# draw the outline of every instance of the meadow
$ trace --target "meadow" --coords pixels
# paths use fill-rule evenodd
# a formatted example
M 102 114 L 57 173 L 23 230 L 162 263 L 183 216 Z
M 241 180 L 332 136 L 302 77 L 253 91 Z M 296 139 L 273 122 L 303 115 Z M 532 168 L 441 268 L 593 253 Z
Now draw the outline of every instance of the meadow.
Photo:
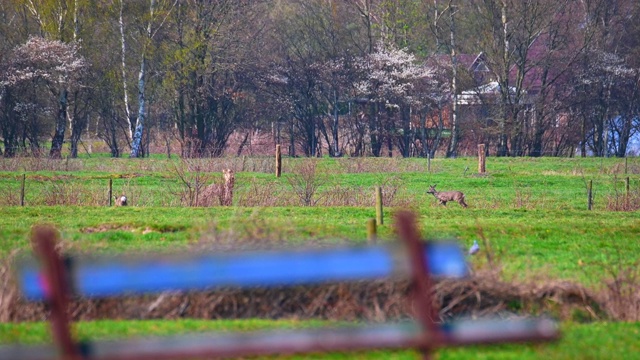
M 636 276 L 640 255 L 640 158 L 487 158 L 487 174 L 477 174 L 477 158 L 433 159 L 429 164 L 426 159 L 368 158 L 314 159 L 284 158 L 282 178 L 275 178 L 273 159 L 244 157 L 195 160 L 168 159 L 158 156 L 143 160 L 113 159 L 99 155 L 78 159 L 58 160 L 36 159 L 0 159 L 0 256 L 7 258 L 28 251 L 30 229 L 34 224 L 51 223 L 60 230 L 65 250 L 78 252 L 119 253 L 186 250 L 225 245 L 242 247 L 257 242 L 297 245 L 309 243 L 366 243 L 366 221 L 374 216 L 374 186 L 383 187 L 385 224 L 378 227 L 379 241 L 394 241 L 393 215 L 399 208 L 415 211 L 422 234 L 429 238 L 455 238 L 467 248 L 476 238 L 481 245 L 481 252 L 470 259 L 473 269 L 498 268 L 504 281 L 564 280 L 578 283 L 596 291 L 601 290 L 624 274 Z M 541 347 L 500 346 L 483 353 L 483 358 L 578 358 L 586 354 L 585 358 L 606 358 L 609 351 L 621 351 L 632 357 L 638 350 L 630 339 L 638 339 L 638 322 L 628 324 L 620 323 L 564 324 L 566 335 L 560 344 Z M 225 167 L 236 171 L 233 206 L 194 207 L 193 190 L 207 183 L 221 181 L 220 173 Z M 78 325 L 84 333 L 110 337 L 122 327 L 171 333 L 183 331 L 186 325 L 170 321 L 134 322 L 125 323 L 111 322 L 107 327 L 84 322 Z M 0 324 L 0 340 L 44 341 L 40 334 L 41 323 Z M 426 190 L 435 183 L 439 191 L 458 190 L 465 193 L 469 207 L 465 209 L 454 202 L 442 207 Z M 108 184 L 111 179 L 114 195 L 125 193 L 131 201 L 129 207 L 109 207 Z M 478 349 L 456 349 L 439 352 L 440 359 L 467 358 Z M 413 358 L 411 351 L 389 354 L 369 354 L 361 358 Z M 196 322 L 202 328 L 244 326 L 233 322 Z M 593 210 L 587 210 L 587 185 L 593 183 Z M 24 206 L 20 206 L 20 191 L 23 173 L 25 177 Z M 598 343 L 593 351 L 586 351 L 584 343 Z M 281 326 L 267 321 L 266 326 Z
M 417 213 L 420 227 L 427 238 L 457 238 L 468 247 L 475 238 L 498 258 L 508 276 L 525 277 L 543 273 L 555 278 L 575 280 L 585 283 L 602 280 L 603 272 L 595 273 L 588 268 L 610 264 L 629 265 L 638 261 L 640 226 L 640 159 L 550 158 L 489 158 L 487 174 L 479 177 L 475 158 L 434 159 L 429 168 L 425 159 L 285 159 L 282 178 L 274 177 L 272 158 L 230 158 L 188 161 L 157 159 L 134 160 L 95 158 L 55 161 L 42 159 L 0 160 L 0 204 L 3 215 L 0 219 L 0 254 L 6 255 L 15 249 L 29 249 L 28 235 L 33 224 L 49 223 L 59 228 L 68 247 L 80 251 L 112 251 L 116 252 L 185 249 L 202 243 L 232 237 L 238 240 L 257 239 L 301 244 L 309 240 L 365 242 L 366 238 L 366 220 L 374 216 L 374 185 L 383 187 L 385 224 L 378 227 L 381 241 L 393 239 L 393 214 L 396 209 L 409 209 Z M 188 184 L 193 187 L 200 183 L 220 181 L 219 172 L 225 168 L 236 169 L 234 206 L 191 207 L 187 202 Z M 443 208 L 425 191 L 433 183 L 440 190 L 459 190 L 465 193 L 469 208 L 464 209 L 454 202 Z M 108 207 L 108 179 L 113 179 L 113 194 L 127 194 L 132 207 Z M 18 206 L 22 174 L 26 174 L 25 207 Z M 587 181 L 593 181 L 593 210 L 587 210 Z M 624 181 L 628 176 L 630 187 L 628 200 Z M 305 197 L 311 198 L 311 206 L 303 206 Z

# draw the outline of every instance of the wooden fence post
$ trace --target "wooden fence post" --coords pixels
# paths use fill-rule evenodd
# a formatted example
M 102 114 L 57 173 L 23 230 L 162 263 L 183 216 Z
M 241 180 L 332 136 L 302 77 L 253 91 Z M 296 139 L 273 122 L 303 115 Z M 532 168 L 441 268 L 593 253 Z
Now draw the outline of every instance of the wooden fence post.
M 377 225 L 376 220 L 377 219 L 371 218 L 367 220 L 367 239 L 370 244 L 375 244 L 377 240 Z
M 22 176 L 21 183 L 20 202 L 20 206 L 24 206 L 25 202 L 25 188 L 26 178 L 26 174 L 23 174 Z
M 111 208 L 113 199 L 112 184 L 112 178 L 109 178 L 108 189 L 108 199 L 109 197 L 108 206 L 110 206 Z
M 630 210 L 630 206 L 629 208 L 630 202 L 630 178 L 627 176 L 625 180 L 625 191 L 626 189 L 625 198 L 625 210 Z
M 625 174 L 627 174 L 628 166 L 628 159 L 625 155 Z
M 591 209 L 593 206 L 593 180 L 589 180 L 589 184 L 587 188 L 587 209 L 591 210 Z
M 478 147 L 478 173 L 483 175 L 486 171 L 486 163 L 485 148 L 485 144 L 479 144 Z
M 276 146 L 276 177 L 280 177 L 281 175 L 282 164 L 281 159 L 281 146 L 282 145 L 278 144 Z
M 376 186 L 375 190 L 376 196 L 375 194 L 376 200 L 376 218 L 377 224 L 382 225 L 383 225 L 383 204 L 382 193 L 382 189 L 380 186 Z

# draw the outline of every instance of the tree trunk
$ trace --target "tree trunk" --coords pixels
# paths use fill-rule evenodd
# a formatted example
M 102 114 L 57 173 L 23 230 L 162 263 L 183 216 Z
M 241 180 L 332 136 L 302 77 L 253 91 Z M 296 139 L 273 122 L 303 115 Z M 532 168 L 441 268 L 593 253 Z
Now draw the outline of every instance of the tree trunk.
M 450 26 L 451 56 L 452 68 L 452 77 L 451 82 L 452 100 L 451 123 L 452 128 L 451 131 L 451 140 L 447 152 L 447 157 L 455 158 L 457 156 L 458 138 L 458 122 L 457 85 L 457 63 L 455 39 L 455 19 L 454 15 L 455 11 L 455 7 L 452 0 L 449 4 Z
M 382 142 L 381 144 L 379 122 L 378 115 L 378 105 L 374 103 L 370 104 L 369 126 L 369 130 L 371 142 L 371 151 L 373 156 L 377 157 L 381 156 Z
M 331 152 L 331 156 L 336 157 L 341 156 L 339 148 L 338 130 L 339 124 L 339 113 L 338 98 L 337 93 L 334 89 L 334 110 L 332 128 L 332 141 Z
M 130 158 L 135 158 L 140 157 L 141 153 L 142 136 L 144 128 L 145 114 L 146 109 L 145 104 L 145 73 L 146 57 L 147 56 L 143 55 L 138 81 L 139 86 L 138 95 L 138 117 L 137 117 L 135 130 L 133 136 L 131 147 Z
M 532 111 L 533 117 L 534 117 L 532 122 L 533 126 L 532 133 L 533 133 L 533 137 L 531 141 L 531 149 L 529 155 L 533 157 L 539 157 L 543 155 L 543 137 L 545 130 L 542 121 L 544 114 L 542 107 L 544 106 L 544 102 L 538 102 L 534 107 L 534 111 Z
M 426 118 L 427 116 L 426 111 L 424 111 L 420 113 L 420 125 L 421 129 L 420 134 L 420 141 L 422 146 L 421 150 L 420 157 L 427 157 L 428 155 L 428 151 L 429 151 L 427 143 L 426 124 Z
M 289 121 L 290 121 L 290 127 L 289 138 L 290 142 L 289 151 L 289 155 L 290 157 L 294 157 L 296 156 L 295 143 L 295 126 L 294 122 L 295 120 L 292 116 Z
M 76 91 L 73 98 L 74 98 L 72 110 L 71 112 L 72 114 L 69 118 L 70 127 L 71 131 L 70 139 L 71 149 L 70 156 L 73 158 L 77 158 L 78 154 L 78 145 L 81 139 L 82 132 L 87 126 L 88 121 L 86 113 L 81 113 L 78 108 L 79 96 L 77 91 Z
M 598 157 L 604 157 L 604 149 L 603 145 L 604 141 L 604 121 L 601 117 L 595 120 L 594 127 L 594 155 Z
M 0 90 L 0 102 L 2 111 L 0 111 L 0 129 L 2 129 L 2 135 L 4 142 L 4 153 L 2 154 L 5 158 L 9 158 L 15 155 L 14 151 L 15 147 L 14 141 L 15 135 L 15 127 L 12 119 L 14 112 L 11 110 L 14 106 L 11 98 L 10 90 L 6 87 L 3 86 Z
M 508 138 L 506 128 L 509 118 L 509 105 L 510 101 L 509 80 L 510 61 L 509 56 L 509 46 L 508 27 L 509 23 L 507 20 L 507 5 L 505 0 L 503 0 L 501 8 L 501 22 L 503 34 L 502 35 L 503 47 L 502 62 L 501 66 L 503 67 L 502 79 L 498 79 L 502 101 L 502 111 L 499 126 L 499 138 L 498 143 L 497 156 L 508 156 Z
M 61 155 L 66 127 L 68 98 L 68 93 L 66 88 L 62 88 L 60 91 L 58 107 L 58 112 L 55 125 L 55 132 L 53 137 L 49 156 L 52 158 L 61 158 Z
M 631 116 L 626 114 L 622 116 L 623 123 L 619 135 L 619 145 L 616 150 L 616 156 L 621 158 L 626 156 L 626 154 L 631 135 L 632 125 L 633 127 L 632 120 L 634 116 Z M 633 94 L 631 98 L 634 99 L 631 104 L 630 108 L 636 108 L 636 101 L 638 90 L 638 86 L 634 86 Z M 638 76 L 636 76 L 634 84 L 638 84 Z M 629 113 L 633 110 L 628 110 Z
M 121 71 L 123 86 L 123 97 L 126 117 L 127 125 L 128 123 L 127 131 L 130 141 L 134 140 L 133 139 L 133 128 L 131 112 L 128 97 L 128 85 L 126 73 L 126 45 L 124 28 L 123 13 L 123 4 L 124 0 L 120 0 L 119 25 L 121 41 Z
M 431 159 L 435 158 L 435 155 L 439 146 L 442 136 L 442 132 L 444 125 L 444 120 L 442 114 L 442 109 L 438 109 L 438 128 L 437 128 L 435 133 L 435 137 L 430 150 L 429 157 Z
M 587 142 L 586 135 L 586 118 L 583 114 L 582 118 L 581 129 L 581 138 L 582 140 L 580 146 L 581 153 L 581 157 L 584 158 L 586 157 L 586 140 Z
M 400 112 L 402 119 L 403 132 L 402 137 L 402 155 L 405 159 L 410 156 L 410 150 L 412 141 L 412 137 L 410 135 L 411 131 L 410 127 L 410 123 L 411 109 L 407 106 L 401 108 Z

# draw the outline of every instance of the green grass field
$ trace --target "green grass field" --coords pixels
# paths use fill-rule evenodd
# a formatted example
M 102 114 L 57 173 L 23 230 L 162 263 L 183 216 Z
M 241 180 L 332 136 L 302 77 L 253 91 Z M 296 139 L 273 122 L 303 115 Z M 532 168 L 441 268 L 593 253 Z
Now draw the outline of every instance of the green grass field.
M 0 159 L 0 256 L 5 257 L 16 250 L 28 252 L 30 228 L 36 224 L 53 224 L 60 230 L 66 249 L 81 252 L 139 252 L 184 250 L 221 241 L 241 241 L 255 239 L 301 245 L 309 241 L 362 243 L 366 241 L 366 220 L 375 216 L 373 187 L 382 186 L 389 202 L 385 208 L 385 224 L 379 227 L 379 239 L 393 241 L 393 214 L 401 208 L 417 212 L 420 229 L 427 238 L 456 238 L 466 247 L 479 238 L 484 253 L 471 259 L 472 267 L 487 267 L 487 252 L 502 267 L 504 278 L 569 279 L 596 289 L 617 270 L 636 267 L 640 261 L 640 159 L 630 159 L 487 158 L 487 175 L 476 176 L 476 158 L 434 159 L 429 170 L 425 159 L 323 159 L 318 162 L 315 178 L 318 188 L 314 198 L 319 205 L 304 207 L 294 192 L 291 179 L 307 159 L 285 159 L 283 178 L 274 177 L 272 158 L 228 158 L 185 162 L 156 158 L 141 160 L 94 158 L 64 160 Z M 562 341 L 553 345 L 452 349 L 438 351 L 440 359 L 478 358 L 483 359 L 579 359 L 640 358 L 639 323 L 606 323 L 576 324 L 566 323 Z M 171 334 L 179 332 L 279 326 L 315 326 L 314 322 L 296 323 L 265 321 L 184 321 L 119 322 L 115 321 L 79 323 L 79 335 L 100 338 L 148 333 Z M 195 169 L 198 165 L 200 170 L 185 173 L 192 179 L 195 173 L 217 179 L 222 168 L 236 169 L 234 207 L 185 207 L 179 198 L 185 187 L 178 178 L 179 169 Z M 0 324 L 0 341 L 42 342 L 46 340 L 43 323 Z M 443 208 L 426 191 L 430 184 L 437 184 L 439 190 L 459 190 L 465 193 L 469 208 L 464 209 L 454 202 Z M 130 207 L 107 207 L 107 184 L 111 177 L 115 194 L 126 193 L 132 202 Z M 356 358 L 416 358 L 416 353 L 408 352 L 368 353 Z M 22 173 L 27 175 L 25 207 L 18 206 Z M 594 210 L 587 210 L 587 184 L 593 182 Z M 631 211 L 621 211 L 626 200 L 625 177 L 630 179 L 629 201 Z M 337 355 L 331 358 L 354 358 Z
M 375 217 L 373 187 L 380 184 L 393 197 L 385 208 L 385 225 L 379 228 L 380 239 L 393 239 L 393 213 L 398 209 L 410 209 L 418 213 L 421 230 L 428 237 L 455 237 L 468 247 L 474 239 L 483 239 L 502 265 L 507 276 L 527 277 L 540 274 L 587 283 L 600 281 L 605 274 L 601 268 L 613 263 L 624 266 L 638 263 L 640 256 L 640 218 L 637 211 L 612 211 L 625 202 L 624 178 L 629 177 L 631 203 L 640 202 L 640 159 L 611 159 L 517 158 L 488 158 L 487 176 L 475 176 L 476 158 L 438 159 L 432 161 L 429 173 L 425 159 L 322 159 L 316 171 L 318 206 L 302 207 L 288 179 L 304 159 L 285 159 L 283 178 L 271 175 L 271 158 L 227 158 L 190 162 L 189 166 L 199 165 L 205 175 L 217 179 L 220 168 L 237 168 L 234 207 L 181 207 L 179 195 L 183 188 L 173 168 L 185 165 L 178 160 L 149 159 L 139 160 L 94 158 L 89 159 L 24 161 L 0 159 L 0 189 L 14 202 L 0 207 L 3 215 L 0 219 L 0 254 L 7 254 L 15 249 L 27 249 L 31 225 L 47 222 L 58 227 L 68 247 L 80 251 L 139 251 L 185 249 L 200 243 L 222 238 L 282 240 L 297 244 L 312 240 L 365 242 L 367 218 Z M 434 182 L 442 190 L 459 190 L 465 192 L 469 209 L 464 209 L 454 202 L 443 208 L 425 190 Z M 106 192 L 109 178 L 113 178 L 114 193 L 126 192 L 133 206 L 122 208 L 99 206 L 108 203 Z M 21 174 L 27 174 L 25 207 L 17 206 Z M 593 180 L 594 203 L 592 212 L 587 210 L 586 183 Z M 43 199 L 62 206 L 43 205 Z

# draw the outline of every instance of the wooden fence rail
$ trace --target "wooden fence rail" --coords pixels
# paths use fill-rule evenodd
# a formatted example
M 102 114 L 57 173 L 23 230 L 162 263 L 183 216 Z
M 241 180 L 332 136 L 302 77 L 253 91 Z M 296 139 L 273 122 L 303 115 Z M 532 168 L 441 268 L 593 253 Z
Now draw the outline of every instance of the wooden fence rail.
M 398 244 L 326 249 L 299 249 L 257 252 L 241 252 L 225 254 L 200 254 L 196 256 L 165 256 L 142 259 L 129 257 L 87 258 L 62 256 L 55 250 L 56 234 L 52 229 L 44 228 L 34 232 L 33 244 L 37 259 L 26 261 L 19 267 L 18 278 L 22 290 L 27 300 L 48 302 L 51 310 L 51 324 L 56 344 L 35 346 L 15 345 L 0 347 L 0 359 L 168 359 L 202 357 L 233 357 L 274 354 L 414 348 L 420 350 L 427 359 L 437 347 L 524 341 L 546 341 L 558 338 L 557 325 L 552 321 L 544 318 L 503 321 L 490 319 L 457 321 L 441 324 L 436 321 L 437 312 L 433 305 L 433 280 L 439 277 L 463 277 L 469 275 L 464 251 L 454 242 L 421 241 L 411 213 L 401 212 L 396 217 L 397 231 L 402 242 Z M 416 322 L 380 324 L 355 324 L 345 327 L 308 330 L 266 331 L 239 333 L 184 335 L 78 343 L 72 338 L 66 308 L 70 296 L 93 298 L 174 290 L 199 290 L 226 287 L 254 287 L 287 286 L 381 279 L 390 277 L 410 277 L 415 291 L 409 301 L 416 305 Z

